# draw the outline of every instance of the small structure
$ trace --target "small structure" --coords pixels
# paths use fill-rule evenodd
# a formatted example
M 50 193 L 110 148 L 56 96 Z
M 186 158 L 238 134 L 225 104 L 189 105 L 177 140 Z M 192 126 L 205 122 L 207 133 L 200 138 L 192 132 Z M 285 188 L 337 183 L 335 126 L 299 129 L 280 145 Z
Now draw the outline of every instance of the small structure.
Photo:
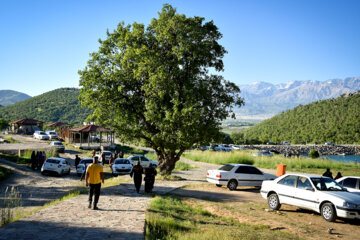
M 65 140 L 65 137 L 68 136 L 68 129 L 73 126 L 72 125 L 67 123 L 59 122 L 55 122 L 53 123 L 45 125 L 48 127 L 55 128 L 57 131 L 59 138 L 60 139 Z
M 36 131 L 38 130 L 42 130 L 43 124 L 43 122 L 41 121 L 29 118 L 25 118 L 17 120 L 11 122 L 11 130 L 13 133 L 22 134 L 32 134 Z
M 95 125 L 91 124 L 92 125 L 88 125 L 69 129 L 67 129 L 67 134 L 65 134 L 64 140 L 69 143 L 72 144 L 79 144 L 81 149 L 82 147 L 83 149 L 83 145 L 87 146 L 89 149 L 96 147 L 100 147 L 101 148 L 103 142 L 103 145 L 113 145 L 114 141 L 114 131 L 110 129 Z M 106 137 L 104 138 L 105 133 Z
M 59 122 L 55 122 L 53 123 L 45 125 L 48 127 L 53 127 L 57 128 L 64 127 L 71 127 L 72 125 L 67 123 Z

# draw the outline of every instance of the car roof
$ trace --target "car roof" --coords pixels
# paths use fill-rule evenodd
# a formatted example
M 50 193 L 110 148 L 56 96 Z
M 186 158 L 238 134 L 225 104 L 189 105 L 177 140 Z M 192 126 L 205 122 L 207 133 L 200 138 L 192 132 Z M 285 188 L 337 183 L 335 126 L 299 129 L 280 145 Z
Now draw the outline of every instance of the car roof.
M 239 166 L 248 166 L 255 167 L 255 166 L 248 164 L 224 164 L 226 165 Z
M 50 157 L 47 159 L 60 160 L 66 160 L 64 158 L 54 157 Z
M 57 142 L 62 143 L 61 141 L 60 141 L 53 141 L 50 143 L 59 143 Z
M 337 180 L 337 181 L 340 180 L 348 178 L 355 178 L 360 179 L 360 177 L 358 176 L 344 176 L 338 179 Z
M 310 174 L 296 173 L 287 173 L 289 174 L 285 174 L 284 177 L 287 176 L 291 175 L 295 176 L 299 176 L 311 178 L 317 178 L 322 177 L 324 176 Z

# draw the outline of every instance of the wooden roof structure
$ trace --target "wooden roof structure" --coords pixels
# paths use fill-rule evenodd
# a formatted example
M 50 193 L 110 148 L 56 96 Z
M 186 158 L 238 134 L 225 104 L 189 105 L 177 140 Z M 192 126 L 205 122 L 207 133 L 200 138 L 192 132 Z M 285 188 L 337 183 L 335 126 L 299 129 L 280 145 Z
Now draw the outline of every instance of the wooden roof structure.
M 12 124 L 25 125 L 36 125 L 44 123 L 41 121 L 29 118 L 24 118 L 22 119 L 16 120 L 11 122 Z
M 88 125 L 86 126 L 82 126 L 74 128 L 69 129 L 69 131 L 74 132 L 86 133 L 95 132 L 105 132 L 109 133 L 114 132 L 110 129 L 95 125 Z
M 53 123 L 45 125 L 48 127 L 68 127 L 72 126 L 71 124 L 60 122 L 55 122 Z

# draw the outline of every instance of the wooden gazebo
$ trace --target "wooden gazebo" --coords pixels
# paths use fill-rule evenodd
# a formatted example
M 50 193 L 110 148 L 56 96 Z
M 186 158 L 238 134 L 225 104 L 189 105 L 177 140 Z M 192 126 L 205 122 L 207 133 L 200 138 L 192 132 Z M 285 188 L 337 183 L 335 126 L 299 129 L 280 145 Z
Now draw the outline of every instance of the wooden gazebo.
M 87 144 L 90 148 L 90 143 L 99 143 L 101 148 L 101 145 L 103 141 L 103 134 L 106 134 L 106 140 L 105 142 L 109 143 L 112 145 L 114 142 L 114 133 L 115 132 L 110 129 L 95 125 L 88 125 L 84 126 L 68 129 L 68 137 L 64 140 L 71 144 L 72 143 L 79 143 L 81 148 L 82 144 Z
M 42 130 L 43 122 L 41 121 L 29 118 L 24 118 L 22 119 L 16 120 L 11 122 L 11 130 L 13 133 L 32 134 L 37 130 Z

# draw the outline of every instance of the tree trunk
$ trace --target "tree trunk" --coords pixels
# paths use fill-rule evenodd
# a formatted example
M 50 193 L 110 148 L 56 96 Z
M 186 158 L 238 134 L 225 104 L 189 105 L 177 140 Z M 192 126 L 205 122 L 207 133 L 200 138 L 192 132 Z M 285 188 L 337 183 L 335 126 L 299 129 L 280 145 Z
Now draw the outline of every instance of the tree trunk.
M 159 166 L 160 174 L 163 175 L 170 175 L 175 167 L 176 162 L 179 160 L 182 153 L 182 151 L 181 151 L 177 154 L 176 155 L 174 151 L 165 152 L 160 150 L 161 151 L 156 151 L 157 157 L 159 162 Z

